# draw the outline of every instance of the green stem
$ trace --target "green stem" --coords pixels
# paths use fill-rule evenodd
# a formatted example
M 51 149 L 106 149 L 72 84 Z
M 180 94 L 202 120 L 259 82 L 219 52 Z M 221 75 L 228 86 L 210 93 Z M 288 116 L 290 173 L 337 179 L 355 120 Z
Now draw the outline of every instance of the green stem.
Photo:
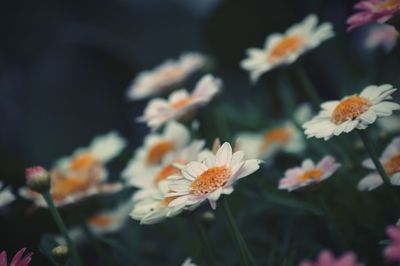
M 298 65 L 294 67 L 294 74 L 299 81 L 300 81 L 305 92 L 316 109 L 319 109 L 320 105 L 322 101 L 314 86 L 308 76 L 300 65 Z
M 66 242 L 69 250 L 74 261 L 76 266 L 81 266 L 82 264 L 80 257 L 75 245 L 74 244 L 68 234 L 68 231 L 56 207 L 50 194 L 51 193 L 47 191 L 47 192 L 42 193 L 42 195 L 46 202 L 48 206 L 50 212 Z
M 203 243 L 202 242 L 202 247 L 205 252 L 206 257 L 207 257 L 210 264 L 211 265 L 216 265 L 215 261 L 214 257 L 215 258 L 213 250 L 212 243 L 207 235 L 203 225 L 202 225 L 201 221 L 199 221 L 198 217 L 195 217 L 196 226 L 197 226 L 199 233 L 201 239 Z
M 233 217 L 228 203 L 226 197 L 224 197 L 222 201 L 223 201 L 222 205 L 223 205 L 224 212 L 230 228 L 231 235 L 235 243 L 236 247 L 239 252 L 241 256 L 241 261 L 243 265 L 248 266 L 254 266 L 256 265 L 255 261 L 242 236 L 235 222 Z
M 377 170 L 381 176 L 385 184 L 392 188 L 391 184 L 390 179 L 386 173 L 377 155 L 376 151 L 365 130 L 357 130 L 362 141 L 363 141 L 364 145 L 370 156 Z

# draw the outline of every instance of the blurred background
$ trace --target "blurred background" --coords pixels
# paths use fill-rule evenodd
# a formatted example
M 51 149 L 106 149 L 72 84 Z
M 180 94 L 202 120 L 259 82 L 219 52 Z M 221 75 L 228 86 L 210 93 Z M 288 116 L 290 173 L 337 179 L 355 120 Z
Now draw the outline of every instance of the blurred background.
M 390 56 L 379 50 L 371 52 L 364 49 L 362 43 L 366 28 L 347 33 L 345 21 L 353 11 L 352 7 L 356 1 L 340 0 L 282 0 L 278 1 L 256 0 L 85 0 L 56 1 L 44 0 L 30 1 L 1 1 L 0 19 L 0 179 L 15 191 L 24 184 L 24 167 L 32 165 L 41 165 L 50 167 L 55 160 L 72 152 L 75 148 L 87 145 L 94 136 L 116 129 L 129 141 L 129 153 L 121 156 L 111 167 L 112 177 L 116 180 L 121 169 L 148 130 L 144 124 L 135 123 L 135 118 L 142 113 L 147 101 L 128 102 L 124 94 L 138 71 L 152 68 L 168 58 L 176 58 L 184 51 L 199 51 L 212 56 L 215 62 L 215 75 L 223 78 L 225 85 L 223 101 L 238 110 L 248 111 L 258 105 L 263 106 L 269 117 L 282 117 L 280 110 L 275 108 L 274 99 L 266 99 L 262 82 L 252 88 L 247 73 L 239 69 L 239 63 L 248 47 L 261 47 L 266 36 L 273 32 L 281 32 L 310 13 L 316 13 L 322 21 L 333 22 L 337 36 L 308 55 L 302 63 L 325 100 L 340 97 L 345 92 L 359 91 L 366 84 L 380 82 L 399 84 L 399 50 L 397 46 Z M 19 199 L 0 214 L 0 250 L 7 250 L 11 255 L 24 246 L 35 253 L 32 265 L 50 265 L 49 261 L 37 250 L 40 237 L 44 232 L 58 232 L 46 210 L 31 209 L 31 202 Z M 161 242 L 155 242 L 158 233 L 175 236 L 174 230 L 183 229 L 179 223 L 172 225 L 170 221 L 163 225 L 139 231 L 138 223 L 130 220 L 125 236 L 137 244 L 127 245 L 141 261 L 138 265 L 176 265 L 184 259 L 183 246 L 175 246 L 174 239 L 162 238 Z M 85 257 L 97 265 L 98 255 L 88 247 Z M 272 223 L 275 219 L 273 215 L 265 219 Z M 297 97 L 301 100 L 306 98 L 299 91 Z M 367 255 L 370 250 L 365 248 L 361 252 Z

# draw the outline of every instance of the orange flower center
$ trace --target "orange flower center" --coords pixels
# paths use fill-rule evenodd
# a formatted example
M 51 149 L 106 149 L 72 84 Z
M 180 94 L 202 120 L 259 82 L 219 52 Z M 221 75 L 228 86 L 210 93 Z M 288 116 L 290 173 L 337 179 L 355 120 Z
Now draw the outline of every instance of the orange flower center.
M 324 173 L 323 172 L 323 171 L 317 168 L 313 168 L 315 169 L 312 169 L 303 173 L 303 175 L 299 176 L 298 179 L 299 181 L 304 182 L 309 180 L 313 180 L 320 181 L 320 180 Z
M 175 109 L 179 109 L 183 108 L 188 105 L 192 102 L 192 98 L 191 97 L 187 97 L 173 103 L 171 103 L 171 107 Z
M 379 11 L 389 10 L 396 9 L 400 4 L 400 2 L 397 0 L 385 0 L 375 5 L 375 6 L 378 12 Z
M 263 153 L 267 151 L 271 144 L 276 143 L 276 144 L 280 144 L 282 145 L 287 143 L 291 138 L 293 133 L 290 129 L 291 128 L 284 127 L 280 127 L 268 131 L 263 135 L 263 139 L 260 148 L 260 153 Z
M 303 39 L 301 37 L 293 35 L 294 36 L 288 36 L 281 39 L 272 49 L 269 55 L 269 60 L 271 61 L 275 61 L 279 60 L 284 57 L 285 57 L 291 53 L 295 52 L 300 49 L 303 43 Z
M 365 98 L 360 96 L 355 95 L 347 98 L 343 100 L 337 105 L 332 114 L 331 120 L 334 124 L 338 125 L 343 123 L 344 122 L 349 120 L 353 120 L 357 118 L 362 114 L 367 111 L 371 104 L 369 100 Z
M 105 215 L 103 215 L 99 214 L 101 215 L 96 215 L 90 218 L 88 222 L 93 225 L 103 228 L 105 228 L 112 224 L 114 221 L 111 216 Z
M 393 157 L 387 162 L 384 165 L 385 170 L 389 176 L 390 176 L 400 171 L 400 154 L 397 155 Z
M 223 166 L 216 166 L 211 168 L 210 168 L 204 172 L 193 181 L 190 187 L 190 192 L 197 196 L 204 195 L 210 193 L 223 186 L 228 180 L 231 174 L 231 169 L 227 167 Z
M 88 179 L 77 176 L 73 177 L 71 177 L 65 178 L 67 177 L 54 178 L 52 179 L 51 190 L 52 197 L 57 201 L 61 201 L 67 197 L 69 195 L 74 193 L 86 191 L 90 186 Z
M 154 181 L 156 185 L 157 184 L 164 180 L 168 177 L 172 175 L 179 174 L 180 172 L 180 170 L 175 167 L 171 164 L 166 166 L 159 171 L 155 177 Z
M 166 140 L 165 141 L 161 141 L 151 147 L 148 152 L 146 161 L 147 165 L 152 165 L 160 163 L 161 161 L 167 153 L 171 151 L 175 148 L 175 144 L 172 141 Z
M 87 169 L 97 162 L 97 160 L 92 154 L 88 153 L 84 153 L 76 156 L 70 163 L 70 168 L 73 170 L 78 171 Z

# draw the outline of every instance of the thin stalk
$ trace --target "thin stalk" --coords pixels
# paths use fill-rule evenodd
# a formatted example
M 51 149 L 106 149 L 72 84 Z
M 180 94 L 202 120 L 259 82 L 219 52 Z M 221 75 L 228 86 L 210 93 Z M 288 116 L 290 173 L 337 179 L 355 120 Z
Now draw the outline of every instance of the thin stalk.
M 223 201 L 222 205 L 223 205 L 224 212 L 229 225 L 230 230 L 232 239 L 234 240 L 236 247 L 236 248 L 239 252 L 241 256 L 241 259 L 242 265 L 249 266 L 254 266 L 256 265 L 255 261 L 242 236 L 235 222 L 233 217 L 228 203 L 226 197 L 221 201 Z
M 195 217 L 196 226 L 197 226 L 200 237 L 203 243 L 202 242 L 202 247 L 205 252 L 206 257 L 207 257 L 210 264 L 211 265 L 216 265 L 215 260 L 215 258 L 213 250 L 212 243 L 209 238 L 201 221 L 199 221 L 198 217 Z
M 50 194 L 50 192 L 44 192 L 42 195 L 46 202 L 48 206 L 50 212 L 66 242 L 69 250 L 74 261 L 76 266 L 81 266 L 82 264 L 80 257 L 75 245 L 74 244 L 68 234 L 68 231 L 56 207 Z
M 294 70 L 294 74 L 296 77 L 301 83 L 304 90 L 304 91 L 316 109 L 319 109 L 322 100 L 316 90 L 314 86 L 308 76 L 300 65 L 298 65 L 293 68 Z
M 385 184 L 391 187 L 391 184 L 390 179 L 386 173 L 386 172 L 379 159 L 375 149 L 367 134 L 364 130 L 357 130 L 362 141 L 374 164 L 377 170 L 381 176 Z

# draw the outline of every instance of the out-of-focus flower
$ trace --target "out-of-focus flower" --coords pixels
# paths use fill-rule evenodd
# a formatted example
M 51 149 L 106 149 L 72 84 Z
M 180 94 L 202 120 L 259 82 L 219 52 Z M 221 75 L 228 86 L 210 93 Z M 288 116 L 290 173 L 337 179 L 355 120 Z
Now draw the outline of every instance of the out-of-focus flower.
M 396 44 L 399 37 L 399 34 L 395 27 L 388 25 L 381 25 L 377 24 L 379 25 L 374 25 L 369 29 L 364 42 L 365 47 L 369 50 L 378 49 L 376 48 L 382 47 L 386 53 L 390 52 Z
M 152 133 L 145 137 L 143 146 L 136 151 L 134 156 L 128 163 L 128 164 L 122 173 L 122 177 L 129 181 L 132 185 L 140 188 L 147 187 L 149 182 L 152 182 L 151 178 L 146 179 L 143 175 L 144 173 L 148 176 L 155 176 L 159 170 L 159 168 L 167 155 L 173 152 L 178 151 L 185 147 L 190 141 L 190 131 L 183 125 L 173 121 L 171 121 L 165 126 L 163 133 Z
M 167 122 L 173 120 L 185 120 L 185 118 L 189 118 L 198 108 L 206 104 L 220 91 L 222 84 L 221 80 L 210 75 L 207 75 L 200 79 L 191 95 L 184 89 L 178 90 L 174 92 L 169 96 L 168 100 L 160 98 L 157 98 L 150 101 L 144 111 L 144 115 L 138 118 L 138 121 L 142 122 L 146 122 L 149 127 L 155 130 Z
M 354 9 L 360 10 L 359 12 L 349 17 L 347 21 L 348 27 L 348 31 L 352 30 L 363 25 L 371 23 L 384 23 L 400 12 L 400 1 L 396 0 L 363 0 L 354 5 Z
M 382 129 L 384 132 L 389 133 L 400 133 L 400 117 L 397 115 L 392 115 L 394 116 L 387 117 L 381 118 L 383 119 L 378 120 L 378 124 Z
M 53 257 L 56 261 L 58 263 L 61 265 L 65 265 L 67 263 L 69 255 L 69 251 L 67 246 L 65 245 L 60 245 L 53 248 L 51 252 Z
M 101 136 L 95 138 L 87 148 L 80 148 L 70 157 L 60 159 L 55 166 L 50 172 L 51 184 L 50 193 L 56 205 L 59 206 L 75 202 L 88 196 L 101 193 L 111 193 L 120 190 L 123 186 L 119 183 L 106 183 L 107 175 L 105 164 L 119 154 L 127 143 L 116 132 L 111 133 Z M 47 206 L 40 194 L 28 188 L 20 188 L 20 196 L 33 200 L 38 206 Z
M 390 101 L 387 101 L 392 99 L 391 95 L 397 90 L 391 85 L 386 84 L 381 86 L 373 85 L 367 86 L 358 96 L 357 94 L 343 98 L 341 101 L 329 101 L 322 104 L 320 113 L 311 120 L 304 124 L 305 132 L 308 138 L 312 137 L 321 138 L 327 140 L 334 136 L 338 136 L 342 133 L 348 133 L 355 129 L 366 129 L 371 124 L 375 122 L 377 118 L 384 117 L 392 115 L 393 111 L 400 109 L 400 105 Z
M 302 152 L 305 147 L 304 135 L 292 121 L 287 121 L 282 124 L 268 129 L 261 133 L 244 132 L 237 135 L 238 143 L 241 150 L 243 150 L 248 158 L 270 159 L 274 157 L 275 154 L 281 151 L 294 154 Z M 295 110 L 295 121 L 300 125 L 311 118 L 311 107 L 308 105 L 303 105 Z
M 266 40 L 263 49 L 255 48 L 251 48 L 247 50 L 248 57 L 241 62 L 241 67 L 250 72 L 251 81 L 256 82 L 262 74 L 267 72 L 279 66 L 293 63 L 304 53 L 319 46 L 322 42 L 334 36 L 334 32 L 330 23 L 324 23 L 318 26 L 318 19 L 316 15 L 309 15 L 301 22 L 290 27 L 284 34 L 276 33 L 269 35 Z
M 204 155 L 204 160 L 193 161 L 183 166 L 181 172 L 182 176 L 171 176 L 167 179 L 171 181 L 169 185 L 170 192 L 166 195 L 177 198 L 169 203 L 168 207 L 184 207 L 195 206 L 206 200 L 208 200 L 212 208 L 215 209 L 217 201 L 222 194 L 231 194 L 233 191 L 233 184 L 240 179 L 251 174 L 259 169 L 261 161 L 257 159 L 252 159 L 244 160 L 245 155 L 243 151 L 232 152 L 232 146 L 228 143 L 224 143 L 215 154 L 210 152 Z
M 181 266 L 197 266 L 197 265 L 193 263 L 191 258 L 190 257 L 186 259 Z
M 34 166 L 36 167 L 31 167 L 26 169 L 25 171 L 26 177 L 26 182 L 28 187 L 34 191 L 39 193 L 43 193 L 49 191 L 50 187 L 50 176 L 48 172 L 43 167 L 39 166 Z
M 7 261 L 7 256 L 6 251 L 4 251 L 0 252 L 0 266 L 27 266 L 29 265 L 32 258 L 31 258 L 33 254 L 32 252 L 28 252 L 25 256 L 24 254 L 26 250 L 26 248 L 22 248 L 22 249 L 18 251 L 12 259 L 9 265 Z
M 127 203 L 120 205 L 113 209 L 109 210 L 105 210 L 97 213 L 89 217 L 87 224 L 92 231 L 97 234 L 103 234 L 115 232 L 119 230 L 124 224 L 129 216 L 129 213 L 132 207 L 132 203 L 128 201 Z
M 400 262 L 400 231 L 399 227 L 391 225 L 387 227 L 386 232 L 389 237 L 390 237 L 391 241 L 389 245 L 384 248 L 383 253 L 384 256 L 387 261 L 392 262 Z
M 3 188 L 3 184 L 1 180 L 0 182 L 0 210 L 3 206 L 4 207 L 9 204 L 15 200 L 15 196 L 14 195 L 9 187 Z
M 321 182 L 326 179 L 330 177 L 342 164 L 337 163 L 333 157 L 329 156 L 325 156 L 316 166 L 311 159 L 307 159 L 303 161 L 301 167 L 297 167 L 286 170 L 285 177 L 280 180 L 279 185 L 279 189 L 285 189 L 289 191 L 292 191 L 302 187 Z
M 204 141 L 200 140 L 195 140 L 187 146 L 179 150 L 170 153 L 166 155 L 159 167 L 147 168 L 143 168 L 141 172 L 136 172 L 134 176 L 129 180 L 131 184 L 141 189 L 133 195 L 133 200 L 143 199 L 150 196 L 154 193 L 158 191 L 158 184 L 163 181 L 167 179 L 169 176 L 179 174 L 180 170 L 174 164 L 185 164 L 191 161 L 197 160 L 198 157 L 204 146 Z
M 380 160 L 387 174 L 390 178 L 391 184 L 398 186 L 400 185 L 400 137 L 395 137 L 392 141 L 386 148 L 381 156 Z M 358 189 L 362 191 L 370 191 L 382 185 L 383 181 L 379 173 L 376 171 L 376 167 L 371 159 L 367 159 L 363 162 L 363 166 L 370 170 L 374 170 L 374 172 L 368 175 L 361 180 L 358 184 Z
M 170 190 L 168 186 L 169 186 L 169 180 L 165 180 L 160 182 L 157 186 L 157 190 L 153 190 L 152 194 L 148 194 L 147 197 L 141 197 L 139 200 L 135 198 L 135 205 L 130 215 L 134 219 L 140 221 L 141 224 L 153 224 L 158 223 L 164 220 L 164 219 L 173 217 L 177 215 L 183 211 L 185 206 L 176 206 L 170 207 L 169 203 L 177 197 L 172 197 L 167 195 Z
M 306 260 L 300 263 L 299 266 L 364 266 L 364 264 L 359 262 L 357 262 L 357 259 L 355 254 L 351 252 L 346 253 L 337 258 L 335 258 L 333 254 L 329 251 L 326 250 L 321 252 L 315 262 L 309 261 L 311 260 Z
M 180 56 L 179 60 L 167 60 L 159 66 L 152 70 L 141 72 L 134 80 L 127 93 L 128 99 L 135 100 L 146 98 L 150 96 L 162 93 L 169 90 L 178 85 L 182 82 L 191 74 L 203 67 L 207 61 L 206 57 L 198 53 L 187 53 Z

